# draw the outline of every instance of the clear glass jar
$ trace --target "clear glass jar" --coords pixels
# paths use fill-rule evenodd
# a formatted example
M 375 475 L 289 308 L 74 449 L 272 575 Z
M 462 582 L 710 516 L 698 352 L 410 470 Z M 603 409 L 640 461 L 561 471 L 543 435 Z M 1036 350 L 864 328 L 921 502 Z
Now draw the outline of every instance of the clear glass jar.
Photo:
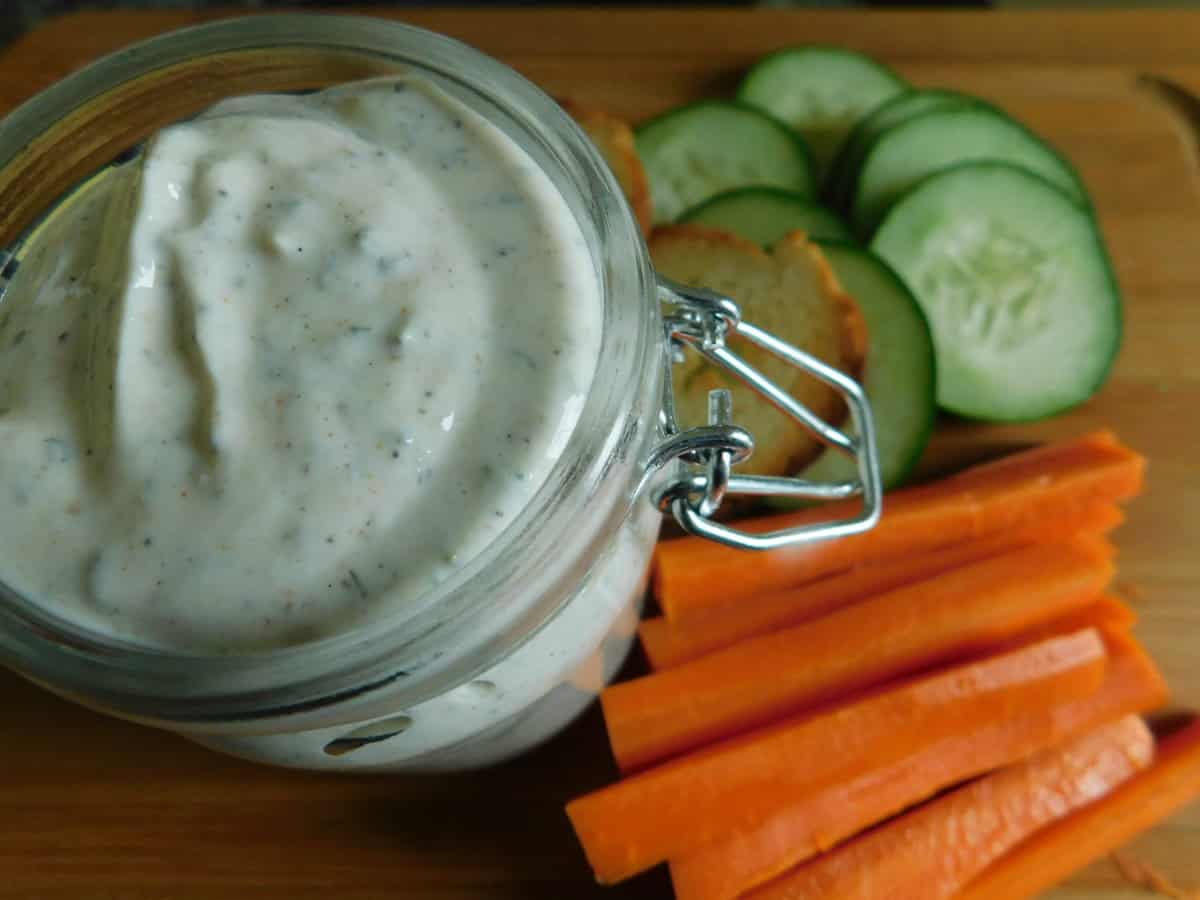
M 657 280 L 635 221 L 612 175 L 588 140 L 556 103 L 511 69 L 455 41 L 400 24 L 359 17 L 288 15 L 234 20 L 169 34 L 106 57 L 38 95 L 0 122 L 0 289 L 0 304 L 6 276 L 19 278 L 22 246 L 69 193 L 157 130 L 234 95 L 315 89 L 415 69 L 498 126 L 531 156 L 558 188 L 586 237 L 604 303 L 598 373 L 563 454 L 530 504 L 484 552 L 413 604 L 406 615 L 284 650 L 224 657 L 164 652 L 87 630 L 20 595 L 0 579 L 0 663 L 62 695 L 105 712 L 179 733 L 218 750 L 271 764 L 322 769 L 444 770 L 481 766 L 513 756 L 555 734 L 583 710 L 613 676 L 633 641 L 650 555 L 667 507 L 687 530 L 738 546 L 760 549 L 866 529 L 879 517 L 878 474 L 869 411 L 858 384 L 740 319 L 732 300 Z M 860 481 L 823 486 L 796 480 L 730 476 L 730 466 L 752 450 L 752 437 L 731 424 L 719 396 L 710 405 L 711 427 L 680 432 L 674 419 L 668 359 L 686 344 L 729 366 L 722 339 L 729 328 L 808 371 L 846 396 L 858 437 L 824 424 L 735 358 L 731 367 L 803 424 L 859 460 Z M 764 534 L 746 534 L 708 520 L 726 491 L 831 498 L 863 493 L 863 511 L 850 519 Z M 673 479 L 657 491 L 659 473 L 678 460 Z M 676 305 L 665 319 L 659 301 Z
M 509 68 L 452 40 L 399 24 L 354 17 L 276 16 L 229 21 L 166 35 L 104 58 L 34 98 L 0 122 L 0 242 L 19 262 L 22 237 L 72 189 L 153 132 L 232 95 L 305 90 L 417 68 L 505 131 L 537 161 L 563 194 L 586 236 L 603 292 L 602 377 L 596 377 L 574 433 L 546 483 L 496 543 L 417 604 L 416 616 L 280 651 L 229 658 L 166 654 L 86 631 L 0 585 L 0 661 L 52 690 L 112 714 L 175 731 L 220 750 L 268 763 L 315 768 L 446 769 L 484 765 L 518 753 L 554 734 L 586 707 L 623 661 L 633 638 L 649 557 L 662 517 L 642 496 L 646 454 L 658 435 L 659 392 L 664 358 L 654 276 L 637 226 L 603 162 L 565 113 L 544 94 Z

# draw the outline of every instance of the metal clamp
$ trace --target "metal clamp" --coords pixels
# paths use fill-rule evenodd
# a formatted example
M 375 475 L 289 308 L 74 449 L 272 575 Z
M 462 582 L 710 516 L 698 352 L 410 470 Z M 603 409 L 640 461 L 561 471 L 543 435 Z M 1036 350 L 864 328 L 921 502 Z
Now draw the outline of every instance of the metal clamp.
M 880 517 L 882 501 L 877 444 L 869 404 L 861 384 L 807 353 L 741 319 L 740 310 L 733 299 L 711 291 L 686 287 L 659 276 L 658 291 L 664 310 L 665 342 L 669 356 L 665 370 L 660 424 L 665 439 L 652 451 L 647 468 L 648 475 L 674 462 L 677 472 L 656 494 L 654 500 L 664 512 L 670 510 L 684 531 L 736 548 L 764 550 L 863 532 L 874 526 Z M 732 468 L 753 454 L 753 436 L 733 423 L 732 397 L 726 389 L 709 392 L 708 424 L 681 431 L 676 414 L 672 368 L 689 347 L 714 364 L 727 368 L 828 446 L 855 459 L 858 477 L 846 482 L 822 483 L 795 477 L 733 475 Z M 782 496 L 824 501 L 862 496 L 861 510 L 855 516 L 757 534 L 722 524 L 710 518 L 728 495 Z M 847 402 L 853 434 L 828 424 L 728 348 L 725 339 L 735 333 L 787 361 L 833 388 Z

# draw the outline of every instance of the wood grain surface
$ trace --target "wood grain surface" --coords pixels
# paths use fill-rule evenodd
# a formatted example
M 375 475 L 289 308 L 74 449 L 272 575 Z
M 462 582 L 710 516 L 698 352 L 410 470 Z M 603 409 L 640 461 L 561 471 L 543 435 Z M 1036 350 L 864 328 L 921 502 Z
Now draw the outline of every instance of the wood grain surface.
M 1114 377 L 1098 398 L 1072 414 L 1034 425 L 997 428 L 945 422 L 924 465 L 925 474 L 1042 439 L 1108 424 L 1151 458 L 1149 488 L 1118 535 L 1122 586 L 1143 617 L 1139 631 L 1169 676 L 1178 708 L 1200 708 L 1200 211 L 1194 122 L 1186 91 L 1200 91 L 1200 15 L 1176 12 L 1056 13 L 565 11 L 424 11 L 397 16 L 467 40 L 513 65 L 553 92 L 636 119 L 686 100 L 728 92 L 746 63 L 781 45 L 807 41 L 838 43 L 876 53 L 920 85 L 953 87 L 987 96 L 1045 135 L 1078 166 L 1093 195 L 1127 301 L 1126 341 Z M 595 709 L 549 746 L 492 771 L 453 777 L 340 777 L 270 770 L 215 755 L 174 736 L 99 717 L 0 672 L 0 898 L 115 898 L 410 898 L 669 898 L 669 885 L 661 870 L 615 890 L 594 888 L 562 814 L 563 801 L 614 776 Z M 0 55 L 0 113 L 98 55 L 151 35 L 216 15 L 181 13 L 92 13 L 55 20 Z M 1200 805 L 1136 842 L 1130 851 L 1185 886 L 1200 890 Z M 1052 894 L 1060 900 L 1145 898 L 1104 860 Z M 1181 89 L 1170 102 L 1145 77 L 1162 77 Z

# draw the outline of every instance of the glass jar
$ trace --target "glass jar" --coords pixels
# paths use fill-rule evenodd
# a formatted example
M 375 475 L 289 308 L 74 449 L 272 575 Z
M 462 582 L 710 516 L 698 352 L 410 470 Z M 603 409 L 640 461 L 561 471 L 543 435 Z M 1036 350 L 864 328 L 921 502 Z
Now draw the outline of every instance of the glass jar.
M 711 428 L 679 433 L 669 410 L 671 338 L 713 349 L 713 331 L 739 324 L 711 295 L 679 293 L 657 281 L 637 226 L 612 176 L 586 138 L 554 102 L 511 69 L 452 40 L 404 25 L 364 18 L 291 15 L 234 20 L 168 34 L 106 57 L 45 91 L 0 121 L 0 248 L 0 293 L 6 278 L 18 278 L 23 245 L 67 194 L 156 131 L 233 95 L 303 90 L 416 69 L 493 122 L 525 149 L 559 189 L 586 237 L 604 299 L 600 370 L 563 454 L 531 503 L 483 553 L 412 605 L 415 612 L 285 650 L 221 657 L 160 651 L 83 629 L 0 584 L 0 662 L 64 696 L 111 714 L 174 731 L 219 750 L 262 762 L 307 768 L 425 770 L 468 768 L 502 760 L 545 740 L 578 715 L 612 677 L 631 646 L 662 506 L 672 508 L 685 527 L 730 542 L 733 530 L 707 521 L 730 481 L 728 467 L 748 450 L 749 440 L 715 404 Z M 848 394 L 865 446 L 864 514 L 830 529 L 744 538 L 750 547 L 869 527 L 878 513 L 877 480 L 872 484 L 873 440 L 860 391 L 851 382 Z M 675 459 L 701 466 L 699 473 L 679 472 L 665 491 L 656 490 Z M 853 484 L 788 492 L 830 497 L 854 492 Z M 680 304 L 664 330 L 660 299 Z M 745 478 L 742 489 L 762 494 L 764 486 Z

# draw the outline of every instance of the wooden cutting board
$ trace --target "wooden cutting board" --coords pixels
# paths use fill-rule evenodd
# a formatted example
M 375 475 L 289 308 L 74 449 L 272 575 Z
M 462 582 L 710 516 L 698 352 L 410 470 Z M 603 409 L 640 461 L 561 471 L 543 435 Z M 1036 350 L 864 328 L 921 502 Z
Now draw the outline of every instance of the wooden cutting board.
M 1109 425 L 1151 458 L 1149 487 L 1120 532 L 1121 586 L 1143 616 L 1139 630 L 1174 686 L 1177 707 L 1200 708 L 1200 197 L 1197 180 L 1196 121 L 1145 83 L 1151 75 L 1200 92 L 1200 16 L 1184 13 L 1019 13 L 683 11 L 425 11 L 398 16 L 461 38 L 509 62 L 554 93 L 637 119 L 690 99 L 726 93 L 749 62 L 782 44 L 811 41 L 843 44 L 879 55 L 919 85 L 953 87 L 991 98 L 1047 137 L 1078 165 L 1094 197 L 1128 303 L 1126 341 L 1114 377 L 1097 400 L 1067 416 L 1035 425 L 998 428 L 945 423 L 928 458 L 926 473 L 1033 441 Z M 69 898 L 408 898 L 669 898 L 669 884 L 661 871 L 609 891 L 593 886 L 562 814 L 562 802 L 613 777 L 600 719 L 595 710 L 549 746 L 493 771 L 452 777 L 338 777 L 272 770 L 220 757 L 179 738 L 100 717 L 0 673 L 0 898 Z M 55 20 L 0 55 L 0 113 L 87 61 L 130 42 L 216 15 L 173 13 L 90 13 Z M 1200 889 L 1200 804 L 1135 843 L 1132 852 L 1189 888 Z M 1059 900 L 1145 897 L 1104 860 L 1053 894 Z

